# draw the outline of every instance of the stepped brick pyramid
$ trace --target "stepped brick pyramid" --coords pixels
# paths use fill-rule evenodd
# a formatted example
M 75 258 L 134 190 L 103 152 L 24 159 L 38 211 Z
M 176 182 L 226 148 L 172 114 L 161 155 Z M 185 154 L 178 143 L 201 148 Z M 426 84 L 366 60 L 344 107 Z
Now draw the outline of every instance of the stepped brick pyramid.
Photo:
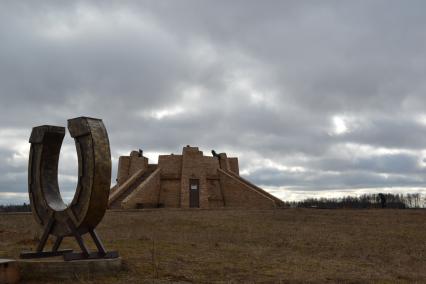
M 130 156 L 120 156 L 119 161 L 117 179 L 117 183 L 111 190 L 109 200 L 109 209 L 162 208 L 217 208 L 226 207 L 256 209 L 263 209 L 284 207 L 283 201 L 239 176 L 238 158 L 228 158 L 226 153 L 214 154 L 214 156 L 204 156 L 202 151 L 195 147 L 187 146 L 183 148 L 182 155 L 159 155 L 158 164 L 148 164 L 148 158 L 144 157 L 142 151 L 132 151 Z

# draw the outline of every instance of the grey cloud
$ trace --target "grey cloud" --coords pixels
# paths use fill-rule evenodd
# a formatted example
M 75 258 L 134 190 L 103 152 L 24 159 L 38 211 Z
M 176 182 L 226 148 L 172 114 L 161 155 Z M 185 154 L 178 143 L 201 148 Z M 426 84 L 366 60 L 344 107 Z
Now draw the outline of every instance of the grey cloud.
M 262 185 L 297 186 L 314 189 L 389 186 L 424 186 L 423 171 L 418 165 L 426 145 L 425 124 L 420 123 L 417 116 L 425 114 L 426 39 L 424 32 L 426 21 L 423 15 L 426 5 L 423 1 L 361 1 L 355 2 L 319 1 L 191 1 L 167 2 L 145 1 L 78 1 L 74 2 L 46 1 L 35 3 L 28 1 L 4 1 L 0 14 L 0 129 L 17 129 L 18 138 L 26 142 L 32 126 L 44 124 L 66 125 L 66 119 L 83 115 L 103 118 L 108 129 L 115 163 L 119 153 L 138 148 L 153 152 L 179 152 L 184 144 L 197 145 L 206 152 L 213 148 L 240 155 L 241 170 L 250 169 L 249 178 Z M 18 150 L 11 145 L 0 143 L 0 191 L 26 192 L 26 165 L 11 164 L 9 157 Z M 349 155 L 342 150 L 346 145 L 367 146 L 374 150 L 380 148 L 401 149 L 412 154 L 364 156 L 354 148 L 346 149 L 354 152 Z M 264 170 L 251 170 L 259 157 L 289 167 L 302 167 L 309 170 L 304 173 L 284 173 L 264 165 Z M 61 173 L 68 178 L 62 181 L 63 191 L 72 192 L 73 182 L 68 179 L 75 174 L 75 160 L 64 158 Z M 354 118 L 356 126 L 348 122 L 346 133 L 333 134 L 333 118 L 337 116 Z M 72 140 L 68 137 L 63 153 L 73 152 Z
M 388 155 L 373 156 L 366 158 L 356 158 L 352 160 L 340 159 L 331 159 L 326 157 L 311 163 L 314 168 L 320 170 L 329 171 L 344 172 L 354 170 L 377 173 L 404 174 L 416 173 L 421 174 L 423 171 L 419 165 L 419 157 L 415 155 L 403 154 L 392 154 Z
M 393 148 L 424 149 L 426 144 L 426 124 L 424 125 L 417 122 L 411 117 L 406 117 L 407 113 L 403 117 L 389 113 L 385 112 L 382 114 L 386 117 L 380 117 L 373 119 L 366 125 L 362 128 L 344 137 L 350 141 L 365 144 Z
M 408 191 L 410 187 L 422 187 L 426 180 L 420 175 L 411 175 L 409 176 L 396 174 L 382 175 L 374 172 L 358 171 L 347 171 L 342 173 L 318 172 L 299 173 L 285 172 L 274 169 L 262 169 L 252 173 L 246 178 L 258 184 L 268 187 L 298 188 L 300 190 L 320 191 L 342 189 L 352 189 L 375 188 L 406 187 Z

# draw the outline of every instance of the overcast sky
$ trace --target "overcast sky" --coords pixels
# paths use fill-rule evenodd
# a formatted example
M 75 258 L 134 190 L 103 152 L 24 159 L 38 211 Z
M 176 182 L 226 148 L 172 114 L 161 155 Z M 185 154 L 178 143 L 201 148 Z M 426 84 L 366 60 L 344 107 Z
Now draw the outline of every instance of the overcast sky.
M 28 140 L 32 127 L 43 124 L 66 125 L 66 119 L 81 116 L 102 117 L 109 134 L 113 159 L 113 177 L 115 181 L 118 157 L 140 147 L 154 163 L 159 153 L 180 153 L 185 144 L 197 146 L 209 156 L 211 149 L 239 157 L 241 175 L 286 200 L 323 196 L 336 196 L 369 192 L 425 192 L 426 178 L 426 1 L 298 1 L 195 1 L 0 1 L 0 203 L 14 203 L 27 201 Z M 69 200 L 73 196 L 78 168 L 73 140 L 67 134 L 60 161 L 60 182 L 62 195 Z

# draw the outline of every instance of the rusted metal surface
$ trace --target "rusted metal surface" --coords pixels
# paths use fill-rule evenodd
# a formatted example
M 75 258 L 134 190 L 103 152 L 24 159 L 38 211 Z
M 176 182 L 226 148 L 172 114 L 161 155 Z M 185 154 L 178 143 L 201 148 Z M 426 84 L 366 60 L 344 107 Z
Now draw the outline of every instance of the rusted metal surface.
M 44 233 L 35 253 L 23 253 L 20 257 L 41 257 L 43 253 L 52 254 L 62 254 L 69 253 L 69 250 L 57 251 L 63 238 L 67 236 L 73 236 L 82 250 L 82 254 L 88 257 L 90 253 L 81 236 L 86 233 L 90 233 L 101 255 L 107 255 L 94 229 L 102 219 L 107 208 L 111 176 L 111 158 L 108 135 L 102 120 L 88 117 L 79 117 L 68 120 L 68 128 L 71 135 L 74 139 L 78 156 L 78 182 L 75 195 L 71 203 L 67 206 L 61 198 L 58 183 L 58 166 L 60 151 L 65 132 L 64 127 L 46 125 L 33 128 L 29 142 L 31 143 L 28 174 L 29 192 L 31 206 L 36 222 L 44 228 Z M 51 252 L 42 252 L 49 235 L 56 235 L 56 241 Z

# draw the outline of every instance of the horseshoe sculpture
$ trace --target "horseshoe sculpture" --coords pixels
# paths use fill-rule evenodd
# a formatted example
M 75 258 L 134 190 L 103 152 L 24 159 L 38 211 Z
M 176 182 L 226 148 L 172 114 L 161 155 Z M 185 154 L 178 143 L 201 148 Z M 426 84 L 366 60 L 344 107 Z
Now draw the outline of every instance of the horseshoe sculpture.
M 65 127 L 45 125 L 33 128 L 29 141 L 31 145 L 29 160 L 28 179 L 31 208 L 36 222 L 44 228 L 44 232 L 36 251 L 28 253 L 21 253 L 21 258 L 46 257 L 50 256 L 63 255 L 65 260 L 70 260 L 84 258 L 104 258 L 119 257 L 115 251 L 107 253 L 96 233 L 95 228 L 102 219 L 107 208 L 111 176 L 111 157 L 108 136 L 102 120 L 88 117 L 79 117 L 68 120 L 68 127 L 70 134 L 74 138 L 78 156 L 78 182 L 75 195 L 71 203 L 67 206 L 63 201 L 60 194 L 58 183 L 58 164 L 61 146 L 65 133 Z M 63 238 L 72 235 L 77 241 L 82 251 L 81 253 L 74 253 L 70 250 L 58 250 Z M 83 241 L 82 234 L 90 233 L 98 250 L 96 253 L 91 253 Z M 47 252 L 43 251 L 49 235 L 55 236 L 56 240 L 51 251 Z

